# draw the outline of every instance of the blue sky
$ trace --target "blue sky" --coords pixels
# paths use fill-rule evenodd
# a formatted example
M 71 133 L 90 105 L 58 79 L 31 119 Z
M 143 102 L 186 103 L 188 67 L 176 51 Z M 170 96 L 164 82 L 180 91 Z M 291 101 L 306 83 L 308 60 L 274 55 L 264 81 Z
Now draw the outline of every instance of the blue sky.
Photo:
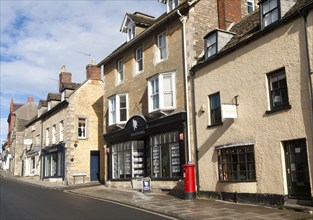
M 155 0 L 100 0 L 96 1 L 88 0 L 55 0 L 51 1 L 43 0 L 0 0 L 0 23 L 1 32 L 0 79 L 1 132 L 0 143 L 6 139 L 7 131 L 7 121 L 11 98 L 17 103 L 25 103 L 28 96 L 33 96 L 37 105 L 40 98 L 44 100 L 49 92 L 58 92 L 58 78 L 61 68 L 64 64 L 67 71 L 72 73 L 72 81 L 77 83 L 85 81 L 85 68 L 94 58 L 98 63 L 126 40 L 126 34 L 119 32 L 124 17 L 126 13 L 142 12 L 157 17 L 166 11 L 165 5 Z

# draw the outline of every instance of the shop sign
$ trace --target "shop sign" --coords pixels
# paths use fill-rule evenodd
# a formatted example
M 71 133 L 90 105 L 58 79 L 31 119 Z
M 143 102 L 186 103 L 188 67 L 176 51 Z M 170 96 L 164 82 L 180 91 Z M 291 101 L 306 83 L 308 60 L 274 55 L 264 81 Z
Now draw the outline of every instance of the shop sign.
M 237 118 L 237 106 L 233 104 L 222 104 L 222 114 L 223 118 Z

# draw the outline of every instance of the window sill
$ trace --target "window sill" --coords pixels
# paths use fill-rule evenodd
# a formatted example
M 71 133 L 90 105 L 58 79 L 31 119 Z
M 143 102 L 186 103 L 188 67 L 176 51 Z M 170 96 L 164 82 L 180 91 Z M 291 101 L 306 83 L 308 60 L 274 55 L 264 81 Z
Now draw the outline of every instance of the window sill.
M 254 180 L 237 180 L 227 181 L 219 180 L 218 183 L 255 183 L 258 181 Z
M 280 111 L 287 110 L 291 109 L 293 107 L 290 105 L 285 105 L 287 106 L 283 106 L 276 108 L 266 111 L 266 115 L 267 114 L 275 113 Z
M 222 122 L 220 123 L 219 123 L 211 125 L 207 125 L 207 128 L 210 128 L 219 126 L 223 125 L 223 122 Z

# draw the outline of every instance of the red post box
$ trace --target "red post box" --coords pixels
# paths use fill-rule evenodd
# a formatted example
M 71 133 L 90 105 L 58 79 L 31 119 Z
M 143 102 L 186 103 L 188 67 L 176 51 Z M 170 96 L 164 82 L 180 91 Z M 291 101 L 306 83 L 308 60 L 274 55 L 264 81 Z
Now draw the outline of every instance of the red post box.
M 185 200 L 194 200 L 196 197 L 195 177 L 195 164 L 184 164 L 183 167 L 184 182 L 184 186 Z

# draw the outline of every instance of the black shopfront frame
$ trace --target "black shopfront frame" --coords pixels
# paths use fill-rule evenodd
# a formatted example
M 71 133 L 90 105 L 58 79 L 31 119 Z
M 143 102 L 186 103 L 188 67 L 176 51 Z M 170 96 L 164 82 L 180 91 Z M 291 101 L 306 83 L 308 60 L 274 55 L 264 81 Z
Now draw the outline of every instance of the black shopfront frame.
M 107 165 L 108 169 L 108 179 L 114 181 L 129 181 L 131 178 L 120 179 L 116 178 L 113 179 L 112 172 L 112 146 L 115 144 L 131 141 L 143 141 L 145 144 L 145 151 L 144 158 L 145 164 L 144 173 L 143 177 L 151 177 L 152 180 L 178 180 L 183 178 L 183 172 L 181 167 L 180 175 L 172 177 L 154 177 L 151 170 L 152 164 L 152 158 L 148 159 L 151 155 L 151 146 L 149 146 L 149 141 L 150 137 L 158 135 L 165 134 L 171 132 L 178 132 L 178 141 L 180 157 L 180 164 L 181 166 L 187 162 L 185 157 L 186 153 L 185 140 L 186 135 L 185 134 L 186 117 L 186 112 L 181 112 L 153 120 L 147 120 L 142 116 L 136 115 L 130 118 L 127 122 L 124 128 L 110 132 L 104 134 L 104 138 L 110 150 L 108 154 L 108 161 Z

